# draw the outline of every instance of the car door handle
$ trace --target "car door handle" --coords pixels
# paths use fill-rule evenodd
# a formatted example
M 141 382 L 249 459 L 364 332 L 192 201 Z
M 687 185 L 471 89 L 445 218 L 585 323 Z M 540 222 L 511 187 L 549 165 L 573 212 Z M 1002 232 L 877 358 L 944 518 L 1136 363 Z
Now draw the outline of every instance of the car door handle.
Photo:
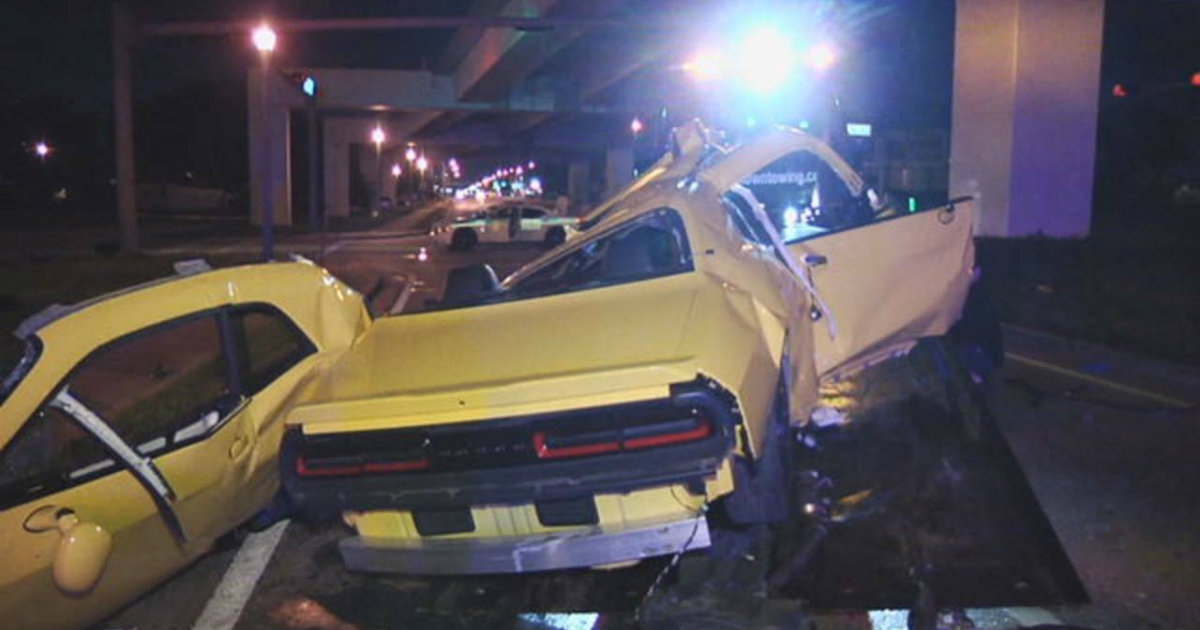
M 804 257 L 805 264 L 810 267 L 816 267 L 825 265 L 829 262 L 826 256 L 818 254 L 806 254 Z

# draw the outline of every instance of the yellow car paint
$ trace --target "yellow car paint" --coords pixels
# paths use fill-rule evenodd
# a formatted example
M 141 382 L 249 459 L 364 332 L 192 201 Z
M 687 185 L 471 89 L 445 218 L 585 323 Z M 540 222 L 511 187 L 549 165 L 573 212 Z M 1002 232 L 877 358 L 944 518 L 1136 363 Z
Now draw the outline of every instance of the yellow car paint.
M 208 550 L 217 538 L 249 518 L 273 496 L 278 486 L 277 459 L 283 414 L 294 402 L 295 391 L 322 363 L 349 346 L 371 322 L 359 295 L 318 267 L 303 262 L 230 268 L 168 279 L 93 300 L 35 331 L 43 347 L 40 358 L 0 408 L 0 449 L 4 448 L 71 372 L 93 350 L 113 340 L 163 322 L 227 306 L 249 303 L 269 303 L 284 313 L 310 338 L 317 350 L 249 399 L 242 408 L 208 438 L 155 458 L 154 463 L 176 493 L 171 505 L 183 526 L 185 540 L 178 539 L 166 525 L 151 493 L 127 470 L 120 470 L 37 499 L 0 510 L 0 616 L 8 627 L 33 628 L 85 627 L 98 621 Z M 80 563 L 54 562 L 63 534 L 26 525 L 31 515 L 47 511 L 71 510 L 76 519 L 106 532 L 113 539 L 104 570 L 96 584 L 82 593 L 66 591 L 79 582 Z
M 863 180 L 828 146 L 796 129 L 771 131 L 744 147 L 719 154 L 703 169 L 704 133 L 687 133 L 678 154 L 665 156 L 640 179 L 582 220 L 591 229 L 521 269 L 504 282 L 510 288 L 538 269 L 659 208 L 674 208 L 683 216 L 695 272 L 589 290 L 383 319 L 326 373 L 288 420 L 309 435 L 422 427 L 590 407 L 662 397 L 668 386 L 704 375 L 735 395 L 744 427 L 734 454 L 756 457 L 763 447 L 776 390 L 785 373 L 791 423 L 804 424 L 816 402 L 818 381 L 845 373 L 922 337 L 943 334 L 959 315 L 973 265 L 972 204 L 884 221 L 792 245 L 793 254 L 822 254 L 827 264 L 807 270 L 830 313 L 813 324 L 810 292 L 769 246 L 747 242 L 730 221 L 720 199 L 721 192 L 785 153 L 804 151 L 822 158 L 855 195 L 863 193 Z M 477 531 L 449 537 L 486 537 L 540 532 L 530 505 L 472 506 Z M 363 540 L 420 539 L 406 510 L 376 510 L 351 518 Z M 661 487 L 634 491 L 617 500 L 596 498 L 601 525 L 621 524 L 626 509 L 664 510 Z M 705 492 L 712 501 L 735 490 L 728 458 Z M 489 523 L 518 521 L 529 526 L 513 531 L 493 528 Z M 836 317 L 841 327 L 835 336 L 827 327 Z

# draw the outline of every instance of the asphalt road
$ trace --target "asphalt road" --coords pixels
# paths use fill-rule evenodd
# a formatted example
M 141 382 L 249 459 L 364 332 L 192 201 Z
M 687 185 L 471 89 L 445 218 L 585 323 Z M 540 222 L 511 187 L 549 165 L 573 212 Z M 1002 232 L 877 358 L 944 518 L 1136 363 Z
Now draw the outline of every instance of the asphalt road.
M 1194 407 L 1200 376 L 1186 370 L 1012 331 L 1009 362 L 982 398 L 945 395 L 940 403 L 990 410 L 1043 510 L 1091 598 L 1091 603 L 1064 605 L 1050 578 L 1042 589 L 1037 572 L 1006 582 L 1027 588 L 1018 607 L 995 601 L 965 613 L 978 628 L 1014 628 L 1056 623 L 1115 630 L 1200 627 L 1200 532 L 1200 468 L 1194 454 L 1200 451 L 1200 417 Z M 339 526 L 290 523 L 213 553 L 101 625 L 106 628 L 327 628 L 437 627 L 604 628 L 629 626 L 664 563 L 655 560 L 621 571 L 459 579 L 351 574 L 342 567 L 333 545 L 346 532 Z M 503 275 L 542 252 L 538 246 L 489 246 L 464 255 L 433 246 L 420 233 L 446 207 L 429 207 L 389 224 L 375 234 L 338 236 L 320 244 L 306 236 L 281 243 L 281 251 L 295 250 L 317 259 L 359 290 L 377 293 L 385 310 L 404 283 L 417 282 L 409 310 L 440 294 L 441 279 L 449 268 L 485 260 Z M 730 614 L 705 618 L 711 627 L 732 620 L 730 627 L 797 627 L 810 611 L 794 597 L 775 595 L 767 599 L 733 588 L 715 605 Z M 698 584 L 739 584 L 761 578 L 762 563 L 715 565 L 703 554 L 690 554 L 669 581 L 683 585 L 668 601 L 675 610 L 705 609 L 703 587 L 686 590 L 689 580 Z M 820 628 L 904 628 L 906 614 L 897 610 L 825 611 L 812 617 Z M 200 242 L 160 253 L 173 256 L 209 252 L 227 255 L 255 249 L 254 242 Z M 857 401 L 856 417 L 869 417 L 872 408 L 886 409 L 903 394 L 872 386 Z M 888 368 L 892 383 L 929 383 L 918 356 Z M 1005 556 L 1007 542 L 992 542 L 999 554 L 977 546 L 961 557 L 994 561 Z M 950 580 L 979 580 L 978 589 L 997 594 L 987 575 L 959 572 Z M 866 582 L 868 595 L 892 588 Z M 975 520 L 1004 522 L 1000 511 Z M 1021 516 L 1016 528 L 1036 518 Z

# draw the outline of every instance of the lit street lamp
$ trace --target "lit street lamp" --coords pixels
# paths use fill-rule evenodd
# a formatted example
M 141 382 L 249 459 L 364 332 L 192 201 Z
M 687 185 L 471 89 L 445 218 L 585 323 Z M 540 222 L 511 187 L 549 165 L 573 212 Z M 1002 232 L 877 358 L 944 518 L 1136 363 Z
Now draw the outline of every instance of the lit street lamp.
M 265 23 L 255 28 L 252 34 L 252 41 L 256 49 L 262 52 L 268 53 L 273 52 L 276 47 L 277 41 L 277 34 Z
M 638 118 L 636 117 L 632 119 L 630 125 L 630 129 L 633 135 L 636 136 L 640 135 L 644 128 L 644 123 Z
M 417 154 L 415 148 L 410 144 L 405 153 L 405 159 L 409 162 L 413 162 L 417 158 Z
M 49 146 L 43 141 L 38 141 L 35 146 L 35 152 L 39 159 L 44 161 L 50 151 Z
M 273 246 L 274 210 L 271 172 L 270 119 L 269 81 L 270 77 L 270 57 L 277 45 L 277 36 L 268 24 L 263 23 L 252 31 L 251 38 L 254 47 L 259 51 L 262 71 L 260 90 L 262 126 L 260 130 L 263 155 L 261 166 L 262 193 L 261 198 L 262 254 L 265 261 L 273 260 Z
M 394 163 L 391 168 L 391 173 L 394 178 L 399 178 L 403 171 L 401 167 L 398 163 Z
M 371 132 L 370 136 L 371 142 L 375 144 L 377 167 L 377 176 L 376 180 L 377 184 L 376 197 L 372 202 L 372 205 L 377 207 L 383 195 L 383 168 L 381 151 L 382 145 L 386 139 L 386 135 L 383 129 L 377 124 Z

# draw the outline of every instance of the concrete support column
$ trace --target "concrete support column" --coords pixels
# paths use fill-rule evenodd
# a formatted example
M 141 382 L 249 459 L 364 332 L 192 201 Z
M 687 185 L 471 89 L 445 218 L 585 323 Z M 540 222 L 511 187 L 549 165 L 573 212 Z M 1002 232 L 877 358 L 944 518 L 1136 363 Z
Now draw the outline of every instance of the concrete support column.
M 586 159 L 577 159 L 568 164 L 568 194 L 572 212 L 585 207 L 590 203 L 589 195 L 590 189 L 590 162 Z
M 605 161 L 605 182 L 604 193 L 606 197 L 613 195 L 627 187 L 633 180 L 634 153 L 632 147 L 613 147 L 606 150 Z
M 978 193 L 982 197 L 978 233 L 997 236 L 1046 235 L 1064 237 L 1085 237 L 1090 227 L 1099 87 L 1099 76 L 1104 0 L 957 0 L 957 14 L 950 177 L 950 196 Z
M 324 196 L 325 208 L 330 217 L 348 217 L 350 213 L 350 146 L 348 135 L 350 125 L 348 119 L 326 118 L 325 122 L 323 143 L 324 147 Z
M 263 200 L 264 173 L 269 174 L 274 210 L 274 225 L 279 226 L 290 226 L 292 222 L 291 208 L 290 137 L 290 111 L 285 107 L 274 106 L 275 77 L 271 77 L 272 104 L 267 107 L 270 112 L 268 121 L 260 98 L 248 98 L 248 120 L 251 206 L 250 217 L 253 224 L 260 224 Z M 247 93 L 251 95 L 260 94 L 263 73 L 259 67 L 249 71 Z M 269 160 L 269 166 L 264 169 L 264 160 Z

